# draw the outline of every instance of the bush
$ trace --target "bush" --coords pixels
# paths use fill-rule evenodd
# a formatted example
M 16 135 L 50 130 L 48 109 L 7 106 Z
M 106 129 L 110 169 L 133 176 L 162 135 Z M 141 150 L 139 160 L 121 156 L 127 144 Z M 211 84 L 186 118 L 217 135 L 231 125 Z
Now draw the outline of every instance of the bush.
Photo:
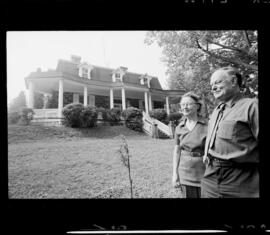
M 130 129 L 135 131 L 142 132 L 143 130 L 142 111 L 139 109 L 132 107 L 130 107 L 128 108 L 122 112 L 122 114 L 125 120 L 125 125 Z
M 97 110 L 98 113 L 101 112 L 103 121 L 108 121 L 107 111 L 108 110 L 103 107 L 98 107 Z
M 111 125 L 118 124 L 121 120 L 121 110 L 118 108 L 111 108 L 113 109 L 107 110 L 106 114 L 107 116 L 107 120 L 111 122 Z
M 84 106 L 80 114 L 81 127 L 94 127 L 96 125 L 98 113 L 97 110 L 97 108 L 93 106 L 86 106 L 85 108 Z
M 33 119 L 33 115 L 34 113 L 33 109 L 24 107 L 24 108 L 21 109 L 19 122 L 17 123 L 24 125 L 29 125 L 31 120 Z
M 63 123 L 65 126 L 74 127 L 81 127 L 82 125 L 81 114 L 84 108 L 83 104 L 79 103 L 73 103 L 66 105 L 63 109 L 62 113 L 64 118 Z
M 19 111 L 16 111 L 8 113 L 8 123 L 11 124 L 17 124 L 20 118 L 20 113 Z
M 178 125 L 181 118 L 182 118 L 182 114 L 181 114 L 177 112 L 173 113 L 170 113 L 167 118 L 169 120 L 167 121 L 172 121 L 174 126 L 177 126 Z
M 167 112 L 163 109 L 155 109 L 149 112 L 150 117 L 151 117 L 160 121 L 161 122 L 165 123 L 167 125 L 169 123 L 167 117 Z

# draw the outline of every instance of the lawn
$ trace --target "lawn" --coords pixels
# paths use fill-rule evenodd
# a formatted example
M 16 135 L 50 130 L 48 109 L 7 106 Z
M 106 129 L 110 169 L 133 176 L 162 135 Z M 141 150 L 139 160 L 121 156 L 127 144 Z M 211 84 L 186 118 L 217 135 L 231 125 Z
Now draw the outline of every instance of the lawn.
M 171 187 L 172 157 L 174 142 L 172 139 L 154 139 L 143 133 L 138 133 L 121 126 L 100 126 L 90 129 L 84 130 L 60 127 L 24 126 L 8 125 L 8 174 L 9 198 L 130 198 L 130 192 L 128 174 L 128 169 L 121 164 L 120 157 L 117 152 L 120 146 L 121 142 L 120 134 L 125 134 L 131 155 L 131 174 L 133 181 L 133 187 L 134 198 L 177 198 L 181 197 L 179 190 Z

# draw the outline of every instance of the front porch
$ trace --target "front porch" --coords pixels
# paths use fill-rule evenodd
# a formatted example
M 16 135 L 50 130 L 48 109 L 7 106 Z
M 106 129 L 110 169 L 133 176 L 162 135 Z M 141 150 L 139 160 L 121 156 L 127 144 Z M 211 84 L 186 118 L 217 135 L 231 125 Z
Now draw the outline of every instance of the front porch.
M 153 89 L 149 89 L 146 87 L 139 87 L 135 85 L 126 85 L 119 82 L 110 85 L 110 86 L 103 84 L 103 87 L 96 81 L 89 81 L 93 84 L 85 84 L 81 82 L 76 82 L 57 77 L 53 77 L 49 83 L 47 78 L 32 79 L 28 79 L 27 83 L 29 92 L 28 99 L 28 107 L 34 109 L 35 113 L 34 117 L 36 121 L 41 118 L 46 119 L 62 119 L 62 110 L 64 106 L 70 103 L 77 102 L 83 103 L 85 106 L 89 105 L 106 108 L 118 108 L 122 111 L 129 107 L 135 107 L 141 109 L 147 113 L 156 108 L 166 108 L 168 115 L 170 112 L 170 105 L 169 100 L 170 96 L 180 96 L 179 92 L 176 94 L 170 94 L 162 90 Z M 43 109 L 35 109 L 34 92 L 43 93 L 47 97 L 44 101 Z M 56 101 L 48 110 L 46 103 L 48 101 L 48 97 L 51 97 L 55 95 Z

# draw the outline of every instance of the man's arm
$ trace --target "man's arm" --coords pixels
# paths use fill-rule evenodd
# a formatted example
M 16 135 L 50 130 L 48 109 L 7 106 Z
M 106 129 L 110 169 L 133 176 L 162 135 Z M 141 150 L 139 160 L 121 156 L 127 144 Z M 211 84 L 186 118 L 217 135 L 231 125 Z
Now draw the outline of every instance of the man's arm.
M 252 103 L 251 104 L 249 111 L 249 116 L 250 128 L 253 135 L 256 140 L 258 141 L 259 129 L 259 114 L 258 99 L 254 99 Z

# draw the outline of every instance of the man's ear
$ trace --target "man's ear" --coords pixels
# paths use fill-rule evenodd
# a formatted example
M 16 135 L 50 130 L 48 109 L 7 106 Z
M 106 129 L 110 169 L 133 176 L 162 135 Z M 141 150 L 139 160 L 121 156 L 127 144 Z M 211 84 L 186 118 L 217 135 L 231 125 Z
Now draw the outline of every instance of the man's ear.
M 236 76 L 232 76 L 231 79 L 232 85 L 235 86 L 233 87 L 238 86 L 238 80 Z

